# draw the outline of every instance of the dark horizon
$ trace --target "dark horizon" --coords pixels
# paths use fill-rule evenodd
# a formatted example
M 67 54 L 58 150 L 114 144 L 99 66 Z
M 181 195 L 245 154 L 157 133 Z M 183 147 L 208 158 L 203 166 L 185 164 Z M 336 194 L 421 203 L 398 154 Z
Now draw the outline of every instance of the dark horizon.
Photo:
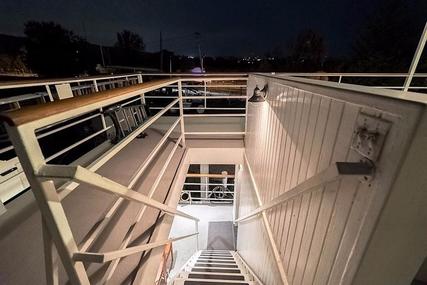
M 107 4 L 103 1 L 97 0 L 91 2 L 79 0 L 70 2 L 41 0 L 36 5 L 30 1 L 3 0 L 0 4 L 1 15 L 0 20 L 0 33 L 20 36 L 24 36 L 24 23 L 30 20 L 55 22 L 85 38 L 91 43 L 109 46 L 113 45 L 116 39 L 116 32 L 126 29 L 142 35 L 147 51 L 156 52 L 160 47 L 159 35 L 162 31 L 163 41 L 163 48 L 173 51 L 177 54 L 197 56 L 197 40 L 193 33 L 199 32 L 202 52 L 205 56 L 245 56 L 256 55 L 260 56 L 276 51 L 285 53 L 289 45 L 302 30 L 312 29 L 324 38 L 328 56 L 341 56 L 350 54 L 354 39 L 359 33 L 368 16 L 373 14 L 382 0 L 339 1 L 333 0 L 326 3 L 310 0 L 295 2 L 271 1 L 267 3 L 253 0 L 249 1 L 218 1 L 201 5 L 198 1 L 191 0 L 178 2 L 169 0 L 160 2 L 131 0 L 111 3 Z M 426 1 L 418 0 L 406 3 L 414 16 L 422 18 L 423 7 L 427 8 Z

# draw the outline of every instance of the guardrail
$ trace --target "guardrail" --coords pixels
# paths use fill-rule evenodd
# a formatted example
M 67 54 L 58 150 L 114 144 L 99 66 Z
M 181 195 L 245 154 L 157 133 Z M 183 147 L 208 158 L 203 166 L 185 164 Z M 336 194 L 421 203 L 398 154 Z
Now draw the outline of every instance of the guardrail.
M 265 226 L 269 242 L 271 246 L 275 261 L 283 284 L 289 284 L 286 276 L 286 272 L 282 261 L 280 252 L 276 243 L 273 231 L 267 219 L 267 211 L 277 206 L 287 202 L 297 196 L 301 196 L 319 189 L 325 189 L 325 185 L 349 176 L 366 182 L 374 173 L 374 166 L 366 162 L 355 163 L 349 162 L 336 162 L 323 171 L 304 181 L 265 204 L 262 203 L 259 190 L 250 164 L 245 153 L 244 157 L 248 170 L 249 176 L 257 197 L 258 207 L 249 213 L 236 219 L 234 223 L 242 223 L 261 214 L 263 222 Z
M 192 122 L 197 119 L 211 117 L 223 118 L 228 117 L 243 120 L 245 114 L 246 78 L 227 75 L 225 80 L 216 80 L 214 76 L 194 77 L 167 85 L 154 93 L 142 94 L 121 102 L 119 107 L 132 106 L 136 104 L 150 104 L 145 106 L 154 113 L 163 110 L 171 100 L 179 98 L 179 94 L 183 95 L 182 108 L 189 113 L 184 115 L 185 120 Z M 0 99 L 0 104 L 7 105 L 16 110 L 27 104 L 22 102 L 30 99 L 31 103 L 42 104 L 51 101 L 59 101 L 67 98 L 92 95 L 97 92 L 108 90 L 125 86 L 132 86 L 143 81 L 143 75 L 138 73 L 115 76 L 62 79 L 60 80 L 34 80 L 19 82 L 0 83 L 0 90 L 22 90 L 28 93 L 28 88 L 45 88 L 46 92 L 37 91 L 37 94 L 29 93 L 25 95 L 19 95 Z M 46 160 L 52 161 L 83 145 L 106 136 L 114 126 L 108 119 L 102 107 L 90 114 L 85 114 L 80 117 L 65 123 L 60 122 L 37 130 L 37 138 L 41 139 L 62 131 L 66 132 L 71 128 L 79 125 L 83 127 L 98 121 L 101 127 L 81 138 L 70 145 L 51 154 Z M 13 181 L 15 189 L 6 193 L 0 193 L 0 201 L 7 202 L 25 190 L 27 183 L 22 183 L 21 187 L 15 186 L 20 184 L 15 182 L 27 181 L 20 167 L 15 166 L 17 162 L 13 153 L 14 149 L 11 143 L 6 142 L 7 134 L 3 133 L 5 140 L 0 147 L 0 158 L 3 162 L 6 174 L 2 177 L 1 184 L 3 180 Z M 208 102 L 219 101 L 227 96 L 228 102 L 236 102 L 240 105 L 238 109 L 228 106 L 220 107 L 210 106 Z M 131 130 L 129 120 L 132 120 L 132 115 L 128 114 L 121 119 L 119 123 Z M 73 94 L 61 95 L 62 89 L 57 87 L 65 84 L 72 85 L 68 91 Z M 206 135 L 215 135 L 215 133 L 202 133 L 189 129 L 187 134 L 195 136 Z M 167 110 L 172 116 L 180 111 L 180 107 L 178 104 Z M 201 107 L 207 114 L 198 114 L 200 107 L 192 107 L 193 102 L 203 102 Z M 240 135 L 244 133 L 242 129 L 240 132 L 224 132 L 223 135 Z M 217 90 L 222 89 L 220 95 L 211 92 L 212 89 Z M 235 90 L 239 90 L 239 96 L 231 96 Z M 241 78 L 239 86 L 232 80 Z M 185 96 L 190 94 L 189 89 L 193 90 L 190 96 Z
M 229 84 L 223 83 L 246 81 L 246 77 L 227 76 L 221 77 L 204 76 L 200 77 L 170 78 L 95 93 L 88 96 L 81 96 L 16 110 L 2 114 L 1 118 L 7 122 L 7 130 L 35 196 L 43 217 L 44 238 L 48 283 L 54 284 L 57 279 L 57 265 L 54 261 L 52 250 L 54 243 L 72 284 L 90 284 L 82 261 L 97 262 L 112 261 L 103 280 L 108 281 L 121 258 L 152 248 L 158 247 L 175 240 L 197 235 L 198 229 L 198 219 L 159 202 L 152 198 L 175 152 L 180 145 L 186 147 L 186 136 L 221 135 L 243 135 L 246 131 L 187 131 L 185 119 L 196 118 L 200 124 L 200 118 L 219 117 L 246 117 L 246 107 L 242 113 L 190 114 L 191 109 L 185 108 L 185 100 L 200 100 L 234 99 L 246 102 L 246 95 L 223 95 L 203 93 L 190 96 L 184 91 L 187 86 L 197 85 L 197 88 L 228 88 Z M 147 100 L 147 93 L 160 90 L 164 88 L 176 88 L 177 95 L 155 97 L 168 100 L 160 110 L 94 161 L 84 167 L 67 165 L 49 164 L 58 156 L 52 155 L 46 156 L 42 151 L 39 139 L 88 120 L 86 116 L 93 118 L 98 117 L 104 108 L 115 104 L 124 105 L 134 102 Z M 103 234 L 109 221 L 124 200 L 135 201 L 141 205 L 134 223 L 140 222 L 147 207 L 155 208 L 169 215 L 178 215 L 195 221 L 196 230 L 193 234 L 133 247 L 128 247 L 133 234 L 133 228 L 129 232 L 119 249 L 113 252 L 97 253 L 87 251 L 96 239 Z M 97 225 L 94 231 L 79 245 L 75 241 L 67 220 L 61 201 L 81 183 L 92 185 L 93 189 L 106 192 L 119 197 Z M 122 185 L 99 175 L 95 172 L 121 150 L 154 123 L 160 121 L 167 113 L 174 121 L 143 163 L 138 168 L 128 185 Z M 134 186 L 179 124 L 179 137 L 147 196 L 133 190 Z M 275 205 L 266 205 L 250 215 L 264 214 L 266 209 Z M 68 180 L 63 186 L 56 187 L 53 180 Z M 61 154 L 70 150 L 75 143 L 64 150 L 59 150 Z M 108 127 L 105 123 L 99 133 L 105 132 Z M 295 188 L 288 193 L 301 191 Z M 283 202 L 287 197 L 278 197 Z M 304 191 L 310 188 L 300 186 Z M 57 129 L 51 129 L 52 125 L 56 125 Z M 240 221 L 250 217 L 241 217 Z M 84 139 L 76 143 L 82 144 Z M 239 83 L 239 88 L 244 85 Z M 99 134 L 95 131 L 94 136 Z
M 368 163 L 360 162 L 336 162 L 325 170 L 308 179 L 274 199 L 252 211 L 252 212 L 235 220 L 236 223 L 242 222 L 254 217 L 290 200 L 296 196 L 305 194 L 318 189 L 329 183 L 339 180 L 346 176 L 350 176 L 362 180 L 373 175 L 374 167 Z M 251 170 L 248 171 L 252 174 Z M 246 161 L 248 163 L 247 158 Z
M 28 179 L 43 217 L 45 252 L 47 264 L 46 268 L 49 282 L 55 283 L 57 279 L 57 264 L 52 256 L 52 248 L 54 243 L 72 284 L 89 284 L 89 279 L 82 262 L 110 262 L 103 280 L 108 283 L 121 258 L 198 234 L 198 219 L 157 201 L 152 198 L 156 191 L 170 162 L 178 147 L 186 145 L 185 136 L 189 133 L 185 131 L 182 82 L 233 81 L 237 78 L 223 78 L 199 78 L 165 79 L 97 93 L 90 96 L 77 97 L 4 113 L 0 116 L 7 123 L 6 128 Z M 71 125 L 85 121 L 79 117 L 90 114 L 91 118 L 97 116 L 100 109 L 116 104 L 122 104 L 128 100 L 142 99 L 146 93 L 175 84 L 178 88 L 178 98 L 174 98 L 161 110 L 150 118 L 94 161 L 85 167 L 68 165 L 50 164 L 57 156 L 70 150 L 76 143 L 60 151 L 58 155 L 45 156 L 40 145 L 40 136 L 49 136 Z M 128 247 L 134 233 L 134 228 L 129 230 L 119 249 L 111 252 L 98 253 L 87 251 L 96 239 L 102 235 L 112 216 L 124 200 L 134 201 L 141 205 L 133 225 L 139 224 L 148 206 L 155 208 L 169 215 L 182 217 L 194 220 L 196 228 L 195 233 L 166 240 L 152 242 L 144 245 Z M 101 176 L 95 172 L 116 154 L 158 120 L 178 104 L 179 111 L 172 124 L 145 160 L 138 168 L 128 185 L 123 185 Z M 119 197 L 93 230 L 79 246 L 74 239 L 66 215 L 62 207 L 62 200 L 80 184 L 90 184 L 93 188 Z M 180 135 L 147 195 L 134 191 L 133 187 L 174 131 L 178 126 Z M 53 181 L 65 181 L 69 181 L 60 187 L 56 187 Z M 54 131 L 48 128 L 60 123 L 59 130 Z M 219 136 L 225 132 L 217 132 Z
M 186 177 L 189 178 L 208 178 L 207 182 L 185 182 L 183 186 L 179 203 L 182 204 L 231 204 L 235 201 L 234 188 L 234 181 L 231 183 L 228 182 L 228 178 L 234 179 L 235 175 L 226 174 L 220 173 L 222 174 L 192 173 L 188 173 Z M 221 180 L 222 183 L 216 183 L 211 181 L 211 179 L 217 180 Z M 189 189 L 195 187 L 199 189 Z

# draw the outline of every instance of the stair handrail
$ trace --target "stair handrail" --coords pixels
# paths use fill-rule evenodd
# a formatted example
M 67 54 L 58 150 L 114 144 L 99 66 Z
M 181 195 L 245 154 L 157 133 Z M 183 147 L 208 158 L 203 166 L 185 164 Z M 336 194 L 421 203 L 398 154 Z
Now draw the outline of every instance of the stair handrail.
M 45 246 L 45 256 L 47 283 L 52 284 L 58 280 L 58 264 L 55 260 L 57 252 L 72 284 L 90 284 L 89 279 L 82 260 L 112 260 L 157 247 L 169 242 L 198 235 L 198 223 L 199 219 L 132 189 L 132 186 L 126 186 L 102 176 L 95 172 L 102 165 L 116 154 L 175 105 L 179 104 L 179 119 L 174 122 L 174 127 L 180 123 L 181 131 L 180 141 L 185 148 L 185 136 L 183 106 L 182 83 L 186 81 L 199 82 L 248 80 L 244 77 L 194 77 L 157 80 L 116 89 L 98 92 L 86 96 L 76 97 L 34 106 L 0 114 L 0 119 L 6 122 L 6 128 L 19 158 L 38 204 L 43 218 L 43 227 Z M 93 186 L 93 190 L 100 190 L 117 196 L 123 199 L 134 201 L 159 210 L 173 216 L 180 216 L 195 221 L 196 232 L 190 235 L 164 240 L 104 253 L 95 253 L 86 251 L 93 241 L 103 229 L 109 218 L 105 217 L 90 240 L 84 243 L 83 249 L 79 249 L 70 227 L 67 216 L 61 203 L 64 197 L 74 189 L 71 184 L 76 185 L 83 183 Z M 131 98 L 139 96 L 143 97 L 145 93 L 173 85 L 178 84 L 178 97 L 113 147 L 88 166 L 48 164 L 36 136 L 36 130 L 90 113 Z M 71 187 L 59 192 L 53 181 L 66 178 Z M 117 203 L 110 209 L 109 214 L 117 210 Z M 138 170 L 138 177 L 143 171 Z M 215 99 L 219 96 L 209 97 Z
M 124 257 L 142 252 L 165 245 L 165 244 L 173 242 L 191 237 L 200 234 L 196 231 L 195 233 L 167 239 L 166 240 L 158 241 L 137 246 L 134 246 L 119 250 L 112 251 L 100 253 L 88 252 L 75 252 L 73 255 L 73 260 L 78 261 L 82 261 L 96 263 L 104 263 L 115 259 Z
M 259 214 L 290 200 L 296 196 L 313 191 L 327 184 L 335 181 L 341 178 L 348 176 L 367 180 L 369 176 L 372 176 L 374 172 L 374 168 L 373 164 L 366 162 L 335 162 L 324 170 L 297 185 L 291 189 L 285 192 L 249 213 L 235 220 L 236 223 L 242 222 L 258 215 Z

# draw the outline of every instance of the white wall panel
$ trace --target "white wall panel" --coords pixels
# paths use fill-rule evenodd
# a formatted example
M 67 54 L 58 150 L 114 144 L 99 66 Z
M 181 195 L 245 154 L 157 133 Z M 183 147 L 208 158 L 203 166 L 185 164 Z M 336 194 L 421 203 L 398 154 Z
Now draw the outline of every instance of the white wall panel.
M 267 233 L 263 224 L 262 217 L 258 215 L 258 217 L 239 224 L 237 239 L 237 249 L 242 258 L 248 263 L 251 268 L 257 275 L 264 284 L 269 285 L 280 284 L 281 280 L 279 272 L 278 272 L 270 246 Z M 255 209 L 258 205 L 254 189 L 250 179 L 247 167 L 244 165 L 237 174 L 239 183 L 237 191 L 240 191 L 239 202 L 239 215 L 243 215 L 248 213 Z
M 357 269 L 370 235 L 374 229 L 375 221 L 387 196 L 395 174 L 398 170 L 398 162 L 404 154 L 409 135 L 414 128 L 417 115 L 417 107 L 410 103 L 373 95 L 323 87 L 259 75 L 251 76 L 248 83 L 248 96 L 257 84 L 262 88 L 264 83 L 268 83 L 267 103 L 248 103 L 247 132 L 245 139 L 245 151 L 260 193 L 261 200 L 264 204 L 325 169 L 333 163 L 340 161 L 357 162 L 363 157 L 350 148 L 357 121 L 361 113 L 368 114 L 387 120 L 392 124 L 380 158 L 376 163 L 377 172 L 374 180 L 370 183 L 363 183 L 353 178 L 347 178 L 336 181 L 314 191 L 300 195 L 268 211 L 267 216 L 290 284 L 347 284 Z M 267 257 L 274 261 L 273 256 L 251 253 L 249 244 L 268 248 L 269 243 L 261 238 L 249 235 L 263 235 L 262 219 L 258 218 L 239 225 L 238 248 L 243 250 L 243 256 L 254 269 L 262 274 L 267 270 L 277 270 L 270 266 L 267 268 L 257 265 Z M 241 189 L 240 216 L 256 206 L 256 201 L 250 185 L 245 182 Z M 242 179 L 250 179 L 245 174 Z

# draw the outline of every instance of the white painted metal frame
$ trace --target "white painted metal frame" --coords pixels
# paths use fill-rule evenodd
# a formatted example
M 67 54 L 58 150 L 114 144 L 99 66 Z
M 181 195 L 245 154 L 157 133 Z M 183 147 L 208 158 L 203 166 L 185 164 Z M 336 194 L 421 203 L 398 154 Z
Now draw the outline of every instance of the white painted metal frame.
M 105 261 L 115 259 L 163 245 L 169 242 L 198 234 L 198 219 L 152 199 L 154 193 L 160 181 L 180 142 L 184 140 L 184 132 L 179 138 L 155 182 L 148 197 L 127 187 L 99 175 L 94 172 L 140 133 L 152 124 L 174 105 L 179 102 L 179 99 L 173 100 L 168 106 L 122 141 L 112 150 L 89 166 L 89 169 L 79 166 L 50 165 L 46 164 L 47 159 L 43 157 L 36 135 L 36 130 L 60 121 L 78 116 L 125 98 L 114 98 L 102 102 L 80 107 L 15 127 L 7 126 L 8 132 L 15 147 L 41 210 L 45 226 L 44 235 L 46 260 L 47 280 L 50 284 L 57 284 L 58 280 L 57 271 L 57 264 L 53 255 L 53 242 L 72 284 L 89 284 L 89 280 L 81 260 L 93 260 L 94 256 L 102 256 Z M 130 248 L 126 248 L 128 242 L 124 242 L 119 250 L 103 254 L 91 253 L 79 250 L 73 236 L 64 211 L 61 204 L 62 197 L 57 191 L 51 179 L 65 178 L 94 186 L 96 189 L 117 195 L 122 199 L 127 199 L 141 203 L 145 205 L 136 219 L 136 222 L 140 220 L 143 213 L 147 206 L 153 207 L 172 215 L 177 215 L 194 220 L 196 224 L 196 233 L 163 241 L 158 241 L 144 245 Z M 183 124 L 182 113 L 179 118 L 172 126 L 144 164 L 138 171 L 130 183 L 132 186 L 154 156 L 178 123 Z M 86 250 L 101 232 L 107 223 L 102 221 L 95 233 L 84 243 L 82 248 Z M 108 212 L 105 221 L 109 220 L 119 203 L 115 203 L 115 207 Z M 168 82 L 155 87 L 145 88 L 146 92 L 170 83 Z M 108 277 L 114 272 L 116 262 L 112 265 Z M 128 98 L 134 96 L 133 91 L 125 96 L 119 96 Z M 128 237 L 132 236 L 133 230 L 130 230 Z M 171 79 L 172 83 L 177 81 Z
M 78 96 L 83 95 L 81 91 L 87 89 L 88 93 L 101 91 L 107 89 L 105 86 L 108 85 L 112 88 L 139 83 L 142 83 L 142 78 L 140 74 L 133 74 L 131 75 L 108 76 L 98 77 L 91 77 L 75 79 L 68 79 L 44 81 L 36 81 L 34 80 L 25 82 L 0 84 L 0 89 L 14 89 L 26 87 L 45 86 L 46 93 L 40 93 L 35 96 L 30 94 L 26 96 L 15 96 L 6 102 L 13 103 L 20 108 L 20 101 L 37 98 L 41 98 L 43 102 L 46 102 L 45 97 L 47 93 L 50 101 L 54 101 L 50 87 L 61 84 L 79 84 L 76 86 L 71 87 L 74 96 Z M 103 129 L 102 129 L 95 133 L 89 135 L 66 148 L 50 156 L 46 161 L 50 161 L 72 149 L 82 144 L 107 131 L 113 126 L 107 126 L 103 112 L 101 107 L 98 113 L 81 119 L 54 129 L 45 133 L 39 134 L 38 133 L 37 138 L 42 138 L 93 118 L 99 116 L 101 120 Z M 0 149 L 0 154 L 13 150 L 13 144 Z M 18 188 L 14 190 L 16 195 L 25 189 L 20 189 Z M 9 167 L 14 167 L 13 160 Z M 90 85 L 79 85 L 86 82 Z M 19 175 L 17 169 L 15 173 Z M 37 131 L 44 130 L 42 128 Z M 46 126 L 49 128 L 52 126 Z
M 409 70 L 408 75 L 405 81 L 403 91 L 408 91 L 411 86 L 410 86 L 415 73 L 418 65 L 418 63 L 423 53 L 425 44 L 426 44 L 427 38 L 427 21 L 426 23 L 419 42 L 414 56 Z
M 265 211 L 261 212 L 263 224 L 267 233 L 269 240 L 270 245 L 273 252 L 273 254 L 283 285 L 289 285 L 283 263 L 276 243 L 273 236 L 272 230 L 267 218 Z M 255 192 L 259 207 L 263 206 L 259 190 L 256 182 L 254 176 L 252 169 L 250 165 L 247 157 L 245 152 L 244 156 L 245 162 L 248 168 L 248 172 Z
M 352 163 L 344 162 L 346 163 L 337 162 L 330 166 L 325 170 L 304 181 L 270 201 L 248 214 L 238 218 L 235 222 L 241 222 L 256 216 L 269 210 L 270 209 L 288 201 L 297 196 L 309 193 L 325 186 L 325 185 L 341 179 L 346 176 L 350 176 L 362 180 L 373 175 L 373 166 L 369 165 L 366 163 Z
M 119 97 L 80 107 L 47 117 L 42 118 L 16 127 L 8 126 L 7 129 L 9 134 L 32 188 L 43 217 L 47 278 L 49 284 L 57 284 L 57 264 L 52 252 L 54 244 L 72 284 L 90 284 L 82 260 L 99 262 L 116 259 L 162 245 L 172 240 L 155 242 L 145 245 L 126 249 L 127 244 L 117 251 L 106 253 L 94 253 L 86 252 L 91 244 L 102 231 L 109 219 L 118 207 L 117 201 L 107 213 L 95 234 L 79 248 L 74 239 L 66 216 L 60 201 L 67 195 L 80 183 L 86 183 L 94 186 L 99 190 L 120 196 L 119 201 L 126 199 L 138 202 L 146 206 L 154 207 L 171 215 L 179 215 L 196 221 L 196 233 L 190 236 L 197 234 L 197 218 L 193 217 L 156 201 L 151 198 L 173 154 L 181 142 L 185 147 L 185 134 L 237 134 L 222 132 L 185 132 L 182 87 L 182 81 L 190 81 L 205 82 L 211 78 L 186 78 L 184 79 L 172 79 L 166 83 L 128 93 Z M 102 156 L 86 168 L 80 166 L 46 165 L 48 158 L 43 157 L 37 138 L 36 131 L 51 124 L 80 116 L 114 103 L 166 86 L 172 84 L 178 84 L 179 96 L 167 106 Z M 150 126 L 177 103 L 179 103 L 180 115 L 138 171 L 129 186 L 125 186 L 98 175 L 95 171 L 128 144 L 137 136 Z M 132 190 L 132 187 L 154 157 L 160 148 L 177 124 L 180 124 L 181 135 L 175 145 L 174 149 L 157 179 L 155 185 L 147 196 Z M 307 191 L 313 187 L 299 185 L 285 195 L 277 202 L 269 203 L 263 206 L 257 188 L 248 160 L 245 156 L 251 178 L 254 184 L 260 208 L 249 215 L 253 216 L 261 213 L 268 234 L 276 261 L 284 284 L 288 284 L 279 252 L 272 237 L 272 232 L 266 216 L 265 211 L 288 199 L 290 195 L 297 195 L 303 191 Z M 66 184 L 59 193 L 54 185 L 52 179 L 65 178 L 75 181 Z M 312 180 L 305 181 L 310 185 L 328 182 L 317 176 Z M 328 168 L 327 179 L 335 179 L 337 173 Z M 213 80 L 235 80 L 237 79 L 224 77 Z M 241 221 L 250 216 L 237 219 Z M 176 237 L 177 240 L 188 236 Z M 246 132 L 239 132 L 242 136 Z M 139 221 L 139 214 L 135 220 Z
M 288 191 L 282 194 L 273 200 L 272 200 L 263 205 L 260 195 L 257 184 L 255 180 L 251 166 L 245 153 L 244 156 L 248 171 L 258 202 L 259 207 L 248 214 L 238 218 L 235 223 L 243 222 L 258 215 L 262 215 L 262 220 L 268 236 L 269 241 L 275 260 L 279 272 L 283 283 L 285 285 L 289 284 L 283 262 L 281 258 L 279 250 L 275 240 L 273 232 L 267 217 L 267 211 L 272 208 L 277 206 L 299 195 L 305 194 L 320 188 L 327 184 L 341 179 L 346 176 L 351 176 L 356 179 L 360 179 L 373 175 L 373 167 L 370 165 L 362 163 L 337 163 L 309 179 L 304 181 Z

